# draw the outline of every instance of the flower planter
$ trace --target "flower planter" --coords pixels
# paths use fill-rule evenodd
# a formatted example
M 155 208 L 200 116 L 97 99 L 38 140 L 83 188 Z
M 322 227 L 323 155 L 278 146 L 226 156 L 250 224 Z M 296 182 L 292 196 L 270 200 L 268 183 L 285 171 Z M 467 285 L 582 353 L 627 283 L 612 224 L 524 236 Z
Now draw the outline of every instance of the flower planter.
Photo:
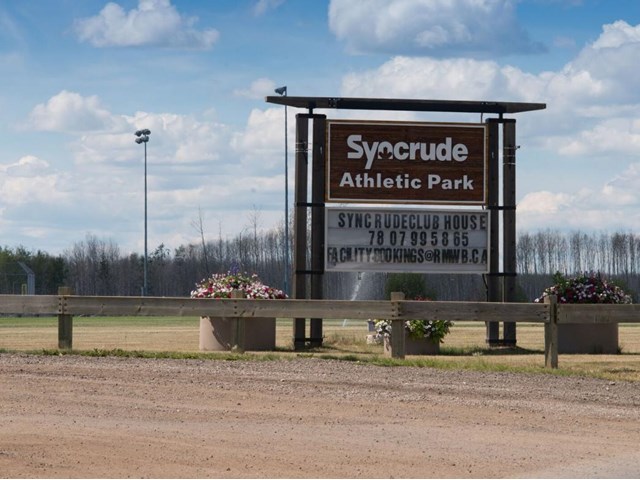
M 406 331 L 404 332 L 405 338 L 405 355 L 437 355 L 440 351 L 440 343 L 435 343 L 427 339 L 418 339 L 412 338 Z M 388 335 L 384 335 L 383 347 L 385 356 L 390 357 L 392 356 L 391 341 L 391 337 Z
M 228 351 L 232 349 L 236 323 L 234 318 L 220 317 L 200 317 L 199 348 L 202 351 Z M 276 338 L 276 318 L 245 318 L 245 326 L 244 349 L 247 351 L 256 351 L 275 350 Z
M 565 354 L 614 354 L 618 353 L 618 323 L 611 323 L 609 324 L 558 324 L 558 353 Z
M 565 304 L 632 304 L 632 298 L 620 287 L 602 277 L 600 273 L 591 272 L 582 274 L 572 278 L 566 278 L 558 272 L 554 277 L 555 284 L 545 289 L 542 296 L 534 301 L 539 302 Z M 561 323 L 557 325 L 558 341 L 558 353 L 599 354 L 618 354 L 618 323 L 588 324 L 583 323 L 579 324 Z

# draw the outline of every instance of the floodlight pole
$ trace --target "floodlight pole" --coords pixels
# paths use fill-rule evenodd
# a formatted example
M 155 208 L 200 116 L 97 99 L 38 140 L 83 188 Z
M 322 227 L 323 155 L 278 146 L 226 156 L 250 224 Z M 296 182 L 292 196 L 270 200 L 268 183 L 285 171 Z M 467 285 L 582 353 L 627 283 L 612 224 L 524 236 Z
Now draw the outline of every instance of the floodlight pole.
M 148 292 L 148 221 L 147 182 L 147 146 L 148 140 L 144 142 L 144 257 L 143 280 L 143 296 L 147 296 Z
M 284 220 L 285 224 L 284 229 L 284 277 L 283 281 L 284 285 L 283 288 L 285 293 L 289 296 L 289 235 L 288 206 L 288 124 L 287 105 L 285 104 L 284 112 L 285 118 L 285 156 L 284 160 L 285 190 L 285 213 Z M 283 96 L 287 96 L 287 85 L 276 89 L 275 92 Z
M 147 296 L 148 292 L 148 239 L 147 216 L 148 207 L 147 206 L 147 144 L 149 140 L 150 130 L 148 129 L 135 131 L 136 139 L 136 144 L 144 143 L 144 249 L 143 272 L 143 283 L 142 296 Z

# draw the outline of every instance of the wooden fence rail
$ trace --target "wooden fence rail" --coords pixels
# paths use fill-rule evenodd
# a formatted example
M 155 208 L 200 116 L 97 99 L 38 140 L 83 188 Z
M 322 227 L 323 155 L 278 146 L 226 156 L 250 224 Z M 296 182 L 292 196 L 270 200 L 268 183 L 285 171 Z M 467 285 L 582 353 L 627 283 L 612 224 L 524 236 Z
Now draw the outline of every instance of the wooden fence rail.
M 328 319 L 339 318 L 360 319 L 383 318 L 390 319 L 399 326 L 403 320 L 413 319 L 492 322 L 514 322 L 543 323 L 545 328 L 545 367 L 558 368 L 558 357 L 557 324 L 562 323 L 640 323 L 640 305 L 566 304 L 557 304 L 554 298 L 549 298 L 547 303 L 515 303 L 418 301 L 402 300 L 380 301 L 310 300 L 195 299 L 189 298 L 79 296 L 62 294 L 49 296 L 17 295 L 0 295 L 0 314 L 25 315 L 57 315 L 59 323 L 59 348 L 72 348 L 72 320 L 74 315 L 121 316 L 201 316 L 234 318 L 243 321 L 255 317 L 296 318 L 319 318 Z M 404 343 L 398 343 L 394 352 L 393 357 L 404 358 Z

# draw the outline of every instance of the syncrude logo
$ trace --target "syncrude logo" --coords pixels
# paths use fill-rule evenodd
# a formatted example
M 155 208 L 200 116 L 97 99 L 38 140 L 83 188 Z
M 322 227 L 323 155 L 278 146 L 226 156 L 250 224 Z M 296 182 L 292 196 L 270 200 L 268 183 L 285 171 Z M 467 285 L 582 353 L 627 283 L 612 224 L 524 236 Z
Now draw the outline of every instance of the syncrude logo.
M 362 135 L 353 134 L 348 136 L 347 143 L 349 150 L 347 154 L 347 159 L 357 159 L 366 158 L 365 170 L 370 170 L 375 160 L 384 160 L 413 161 L 417 160 L 426 161 L 449 161 L 464 162 L 468 157 L 469 152 L 467 145 L 460 143 L 453 144 L 452 137 L 445 137 L 443 143 L 409 142 L 400 141 L 393 144 L 389 141 L 373 142 L 362 141 Z

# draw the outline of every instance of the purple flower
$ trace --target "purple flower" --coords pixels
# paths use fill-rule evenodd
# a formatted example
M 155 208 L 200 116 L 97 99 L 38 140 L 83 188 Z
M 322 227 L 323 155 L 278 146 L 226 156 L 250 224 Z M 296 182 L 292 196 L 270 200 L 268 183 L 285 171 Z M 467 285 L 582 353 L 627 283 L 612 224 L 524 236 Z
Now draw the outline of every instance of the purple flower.
M 213 274 L 209 279 L 204 279 L 199 283 L 196 284 L 196 289 L 191 292 L 191 298 L 230 298 L 232 290 L 238 290 L 243 292 L 245 298 L 256 299 L 283 299 L 288 298 L 283 291 L 263 285 L 256 274 L 251 275 L 236 273 L 230 271 L 225 274 Z

